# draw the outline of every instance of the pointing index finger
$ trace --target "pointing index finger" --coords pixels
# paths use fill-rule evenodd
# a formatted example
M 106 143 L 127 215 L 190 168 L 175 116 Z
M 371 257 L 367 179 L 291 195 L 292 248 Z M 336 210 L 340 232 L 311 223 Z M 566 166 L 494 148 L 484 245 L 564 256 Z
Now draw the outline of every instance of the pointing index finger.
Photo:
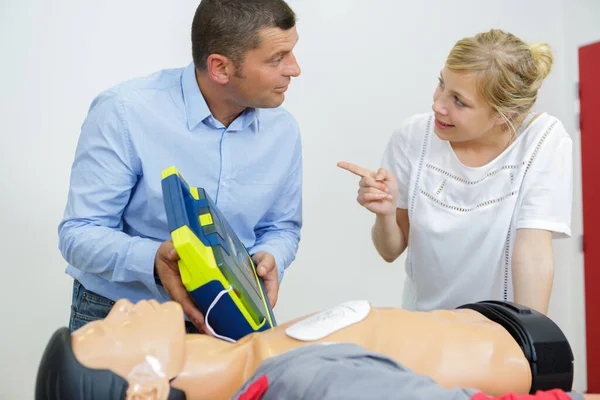
M 336 165 L 341 168 L 346 170 L 358 176 L 363 177 L 373 177 L 375 176 L 375 172 L 369 170 L 361 167 L 357 165 L 346 162 L 340 162 Z

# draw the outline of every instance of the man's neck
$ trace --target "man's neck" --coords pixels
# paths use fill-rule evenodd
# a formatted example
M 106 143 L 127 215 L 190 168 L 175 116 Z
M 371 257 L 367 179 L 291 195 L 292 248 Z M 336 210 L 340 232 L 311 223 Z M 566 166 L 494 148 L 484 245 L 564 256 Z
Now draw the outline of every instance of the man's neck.
M 207 75 L 196 70 L 196 81 L 202 94 L 213 117 L 227 127 L 245 110 L 245 107 L 241 107 L 233 104 L 228 100 L 221 86 L 217 83 L 212 81 Z

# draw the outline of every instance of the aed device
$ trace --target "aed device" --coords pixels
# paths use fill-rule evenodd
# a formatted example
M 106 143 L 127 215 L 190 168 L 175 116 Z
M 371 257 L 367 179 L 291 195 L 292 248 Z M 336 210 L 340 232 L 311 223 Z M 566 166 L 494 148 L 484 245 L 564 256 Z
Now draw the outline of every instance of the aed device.
M 258 275 L 253 261 L 246 248 L 204 189 L 190 186 L 174 165 L 162 172 L 162 189 L 168 225 L 174 246 L 179 256 L 179 269 L 184 286 L 198 309 L 205 315 L 206 321 L 217 336 L 234 341 L 254 332 L 262 331 L 275 327 L 276 323 L 262 280 Z

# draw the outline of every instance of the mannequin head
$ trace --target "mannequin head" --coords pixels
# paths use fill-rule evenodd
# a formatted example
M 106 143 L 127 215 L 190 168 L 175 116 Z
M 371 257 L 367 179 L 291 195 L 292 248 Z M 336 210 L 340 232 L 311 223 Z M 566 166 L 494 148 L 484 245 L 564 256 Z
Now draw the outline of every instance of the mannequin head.
M 182 370 L 185 360 L 185 331 L 182 308 L 178 303 L 172 302 L 161 304 L 153 300 L 139 302 L 134 305 L 127 300 L 119 300 L 105 319 L 91 322 L 72 333 L 72 349 L 78 360 L 84 366 L 91 369 L 108 369 L 129 382 L 128 398 L 145 398 L 146 394 L 154 393 L 163 394 L 160 398 L 169 392 L 169 382 Z

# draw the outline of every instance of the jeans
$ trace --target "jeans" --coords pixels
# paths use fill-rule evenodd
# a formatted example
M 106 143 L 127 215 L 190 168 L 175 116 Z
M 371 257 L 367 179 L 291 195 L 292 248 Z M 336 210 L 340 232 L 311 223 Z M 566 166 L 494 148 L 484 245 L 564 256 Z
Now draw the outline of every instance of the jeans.
M 116 302 L 87 289 L 78 281 L 74 279 L 72 299 L 71 313 L 69 323 L 69 330 L 72 332 L 80 328 L 89 322 L 106 318 L 115 303 Z M 185 323 L 186 333 L 201 333 L 192 323 L 186 320 Z

